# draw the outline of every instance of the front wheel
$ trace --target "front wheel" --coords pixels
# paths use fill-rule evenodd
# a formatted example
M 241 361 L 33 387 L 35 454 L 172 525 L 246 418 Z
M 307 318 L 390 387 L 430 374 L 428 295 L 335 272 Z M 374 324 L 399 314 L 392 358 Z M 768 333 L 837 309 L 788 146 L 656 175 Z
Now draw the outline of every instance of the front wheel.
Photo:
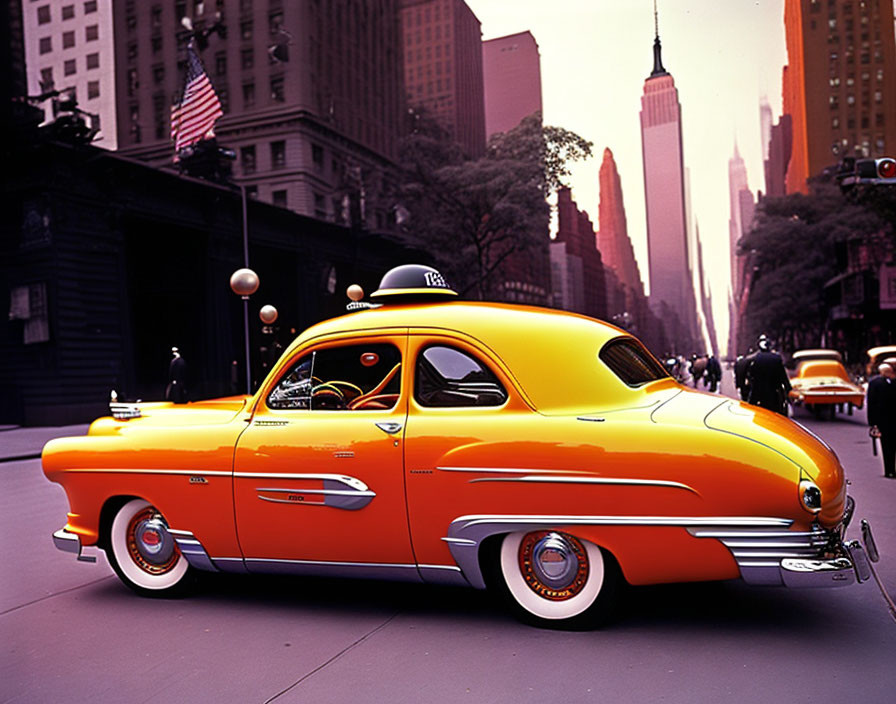
M 596 545 L 563 532 L 546 530 L 532 532 L 517 532 L 506 535 L 501 544 L 499 556 L 500 574 L 500 585 L 512 609 L 521 620 L 541 627 L 574 629 L 595 627 L 611 616 L 622 577 L 614 557 Z
M 110 563 L 119 578 L 134 591 L 144 596 L 175 596 L 183 592 L 188 585 L 191 575 L 188 564 L 168 530 L 168 525 L 155 507 L 141 499 L 133 499 L 124 504 L 116 513 L 109 532 L 109 549 L 107 553 Z

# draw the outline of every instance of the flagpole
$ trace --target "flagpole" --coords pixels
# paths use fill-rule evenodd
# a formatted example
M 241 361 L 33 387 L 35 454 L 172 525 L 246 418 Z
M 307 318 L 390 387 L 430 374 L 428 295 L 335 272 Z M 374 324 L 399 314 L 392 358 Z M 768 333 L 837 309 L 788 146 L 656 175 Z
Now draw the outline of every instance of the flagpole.
M 249 269 L 248 242 L 247 196 L 245 183 L 240 185 L 242 205 L 242 228 L 243 242 L 244 268 Z M 244 309 L 244 327 L 245 349 L 247 394 L 251 395 L 251 378 L 250 353 L 248 311 L 248 297 L 243 297 Z

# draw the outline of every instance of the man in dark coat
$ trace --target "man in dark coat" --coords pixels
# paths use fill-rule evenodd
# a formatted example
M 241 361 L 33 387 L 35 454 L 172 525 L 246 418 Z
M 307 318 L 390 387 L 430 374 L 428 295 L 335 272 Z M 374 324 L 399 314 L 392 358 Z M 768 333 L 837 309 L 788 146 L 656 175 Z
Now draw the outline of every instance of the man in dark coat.
M 740 356 L 736 359 L 734 366 L 735 385 L 739 393 L 742 400 L 748 400 L 748 388 L 746 384 L 746 375 L 747 369 L 755 356 L 751 347 L 746 355 Z
M 770 342 L 764 336 L 759 339 L 759 350 L 748 365 L 746 372 L 746 380 L 749 391 L 748 402 L 787 416 L 787 394 L 792 388 L 781 357 L 770 350 Z
M 879 366 L 880 376 L 875 377 L 869 382 L 867 392 L 867 414 L 871 437 L 879 437 L 884 465 L 884 476 L 888 478 L 896 478 L 896 370 L 889 360 Z
M 166 399 L 175 403 L 187 403 L 186 380 L 187 373 L 186 366 L 186 362 L 181 356 L 177 347 L 173 347 L 172 350 L 173 357 L 169 365 L 168 385 L 166 389 Z
M 710 355 L 707 364 L 706 374 L 708 379 L 710 392 L 715 393 L 722 377 L 722 371 L 721 366 L 718 360 L 714 355 Z

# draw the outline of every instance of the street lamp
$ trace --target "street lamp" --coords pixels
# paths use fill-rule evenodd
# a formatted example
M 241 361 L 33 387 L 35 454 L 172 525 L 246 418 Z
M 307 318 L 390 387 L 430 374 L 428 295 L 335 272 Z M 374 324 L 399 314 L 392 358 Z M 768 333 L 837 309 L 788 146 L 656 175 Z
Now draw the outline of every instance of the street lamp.
M 251 295 L 256 292 L 259 286 L 259 279 L 256 273 L 252 270 L 248 268 L 242 268 L 237 270 L 231 275 L 230 282 L 231 290 L 243 299 L 244 309 L 244 327 L 246 368 L 247 394 L 251 395 L 251 377 L 249 331 L 248 316 L 248 302 Z

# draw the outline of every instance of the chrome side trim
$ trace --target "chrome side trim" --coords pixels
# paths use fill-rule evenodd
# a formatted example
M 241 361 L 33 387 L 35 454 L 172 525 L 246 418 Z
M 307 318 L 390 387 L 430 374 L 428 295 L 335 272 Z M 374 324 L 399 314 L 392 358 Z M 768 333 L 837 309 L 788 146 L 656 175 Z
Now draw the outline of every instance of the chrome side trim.
M 229 471 L 190 469 L 177 470 L 171 469 L 138 469 L 116 468 L 75 468 L 66 470 L 69 473 L 97 473 L 120 474 L 140 474 L 194 476 L 198 475 L 205 476 L 223 476 L 230 477 L 233 473 Z
M 370 488 L 361 480 L 351 476 L 342 474 L 318 473 L 294 473 L 244 472 L 232 472 L 233 478 L 248 479 L 269 479 L 289 481 L 306 480 L 312 480 L 333 481 L 346 485 L 347 487 L 356 491 L 366 491 Z
M 192 532 L 167 528 L 168 532 L 174 539 L 178 547 L 190 566 L 200 570 L 213 572 L 218 571 L 214 563 L 212 562 L 202 544 L 196 539 Z
M 415 564 L 350 562 L 251 558 L 245 558 L 245 565 L 249 572 L 311 576 L 364 578 L 400 581 L 421 582 L 422 578 Z
M 682 489 L 698 494 L 692 487 L 678 482 L 662 480 L 652 480 L 638 479 L 566 476 L 527 476 L 517 477 L 492 477 L 471 479 L 468 483 L 489 482 L 523 482 L 546 483 L 564 483 L 608 485 L 655 486 Z
M 323 489 L 296 487 L 289 488 L 279 487 L 256 487 L 257 497 L 261 500 L 274 503 L 311 506 L 323 506 L 347 510 L 358 510 L 364 508 L 376 497 L 376 493 L 370 490 L 364 482 L 352 477 L 325 474 L 313 475 L 298 475 L 293 481 L 313 480 L 322 481 Z M 322 496 L 324 501 L 305 501 L 305 495 Z M 288 498 L 279 498 L 275 494 L 286 494 Z M 264 496 L 265 492 L 276 496 Z
M 540 469 L 526 468 L 506 468 L 484 467 L 452 467 L 436 467 L 437 471 L 452 472 L 482 473 L 503 474 L 501 473 L 513 474 L 577 474 L 581 472 L 575 470 Z
M 809 571 L 807 562 L 818 562 L 834 540 L 832 534 L 820 528 L 801 532 L 750 528 L 733 531 L 724 527 L 689 528 L 688 532 L 696 538 L 716 539 L 728 548 L 737 563 L 744 581 L 751 584 L 772 585 L 786 584 L 788 578 L 795 584 L 802 579 L 785 574 L 784 562 L 790 559 L 793 572 L 802 573 Z M 815 571 L 829 571 L 828 567 L 819 566 Z
M 637 516 L 527 515 L 469 515 L 456 518 L 450 525 L 447 536 L 443 538 L 448 545 L 453 558 L 470 584 L 475 588 L 484 589 L 485 583 L 479 565 L 478 554 L 481 543 L 490 536 L 524 530 L 537 530 L 577 525 L 594 526 L 600 525 L 631 526 L 709 527 L 784 529 L 792 524 L 792 519 L 766 517 L 695 517 L 655 516 Z

